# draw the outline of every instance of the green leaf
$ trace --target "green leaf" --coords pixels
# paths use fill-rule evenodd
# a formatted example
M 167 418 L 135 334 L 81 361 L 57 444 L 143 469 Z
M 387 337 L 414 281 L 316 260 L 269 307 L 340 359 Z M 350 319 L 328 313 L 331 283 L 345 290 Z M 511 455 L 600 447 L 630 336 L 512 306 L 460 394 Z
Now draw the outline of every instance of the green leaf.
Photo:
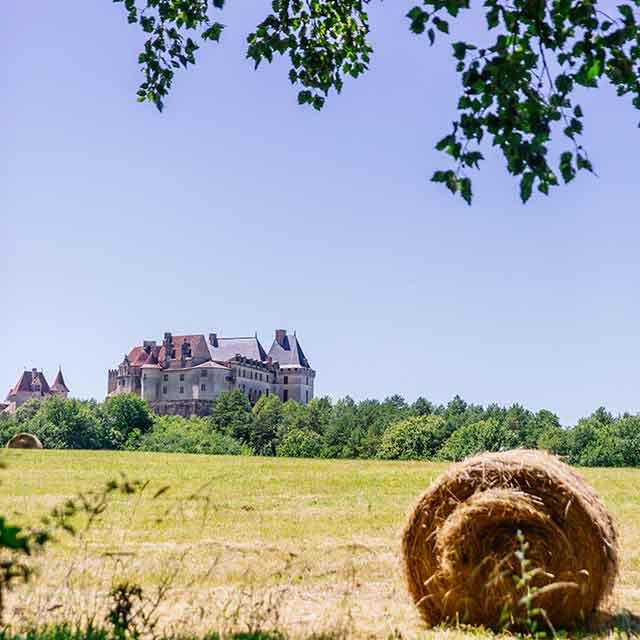
M 449 26 L 448 22 L 438 17 L 434 17 L 433 19 L 433 23 L 439 31 L 440 31 L 447 34 L 449 33 Z
M 471 180 L 465 177 L 460 180 L 460 191 L 462 198 L 466 201 L 469 206 L 472 202 L 472 189 Z
M 521 179 L 520 184 L 520 197 L 523 204 L 529 200 L 531 196 L 534 179 L 534 174 L 530 171 L 524 173 Z

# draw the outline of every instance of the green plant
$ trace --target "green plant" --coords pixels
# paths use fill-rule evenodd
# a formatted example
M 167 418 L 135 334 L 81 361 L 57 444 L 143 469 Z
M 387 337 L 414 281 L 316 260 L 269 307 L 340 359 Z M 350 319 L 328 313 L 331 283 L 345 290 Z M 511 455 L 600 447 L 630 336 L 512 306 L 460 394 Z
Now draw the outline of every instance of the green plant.
M 502 613 L 502 619 L 505 629 L 512 627 L 523 635 L 538 638 L 543 638 L 547 636 L 547 628 L 556 637 L 555 631 L 546 616 L 544 609 L 534 605 L 534 600 L 542 589 L 534 585 L 535 578 L 543 572 L 541 568 L 532 567 L 532 561 L 526 556 L 530 546 L 521 530 L 517 531 L 517 539 L 519 546 L 514 555 L 518 561 L 519 572 L 512 575 L 519 597 L 514 607 L 505 606 Z M 546 629 L 541 628 L 544 624 Z
M 122 582 L 113 587 L 109 594 L 112 600 L 112 605 L 106 617 L 107 621 L 112 625 L 114 636 L 117 640 L 138 639 L 142 632 L 141 626 L 138 619 L 138 615 L 143 598 L 143 590 L 139 585 L 127 582 Z

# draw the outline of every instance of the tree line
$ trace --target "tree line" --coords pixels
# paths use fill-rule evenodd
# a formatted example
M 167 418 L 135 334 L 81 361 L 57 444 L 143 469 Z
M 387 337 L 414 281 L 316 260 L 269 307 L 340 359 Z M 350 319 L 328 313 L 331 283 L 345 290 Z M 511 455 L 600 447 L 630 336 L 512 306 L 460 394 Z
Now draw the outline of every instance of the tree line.
M 209 417 L 156 416 L 141 398 L 128 395 L 115 396 L 102 403 L 72 399 L 52 398 L 45 401 L 32 400 L 22 405 L 14 415 L 0 414 L 0 439 L 4 444 L 17 432 L 28 432 L 37 436 L 46 448 L 136 450 L 162 452 L 326 458 L 362 458 L 457 461 L 476 453 L 522 447 L 543 449 L 562 456 L 570 463 L 582 466 L 640 466 L 640 415 L 614 415 L 601 407 L 569 428 L 562 427 L 557 416 L 549 410 L 531 411 L 517 404 L 507 407 L 492 404 L 485 406 L 467 403 L 458 395 L 446 404 L 435 404 L 422 397 L 410 404 L 397 394 L 386 399 L 356 401 L 348 396 L 333 402 L 328 398 L 318 398 L 305 405 L 290 401 L 284 403 L 276 396 L 262 397 L 253 407 L 241 391 L 220 394 Z

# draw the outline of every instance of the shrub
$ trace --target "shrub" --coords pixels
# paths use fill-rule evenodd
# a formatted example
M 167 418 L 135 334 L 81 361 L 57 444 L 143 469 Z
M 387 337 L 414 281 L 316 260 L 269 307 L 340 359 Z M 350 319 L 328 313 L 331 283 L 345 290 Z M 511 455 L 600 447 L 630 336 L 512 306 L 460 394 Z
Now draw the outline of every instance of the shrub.
M 480 421 L 465 425 L 457 429 L 448 439 L 440 450 L 439 455 L 444 460 L 458 461 L 475 454 L 485 451 L 498 452 L 518 447 L 518 435 L 496 420 L 490 419 Z
M 378 457 L 384 459 L 425 459 L 434 457 L 441 443 L 445 422 L 442 417 L 429 415 L 415 416 L 391 425 L 385 430 L 378 452 Z
M 305 430 L 295 428 L 288 431 L 276 449 L 276 455 L 283 457 L 310 458 L 320 457 L 322 451 L 323 443 L 322 437 L 313 431 Z
M 193 417 L 188 419 L 176 416 L 164 416 L 156 418 L 152 430 L 140 438 L 139 449 L 145 451 L 180 453 L 193 453 L 217 455 L 249 455 L 253 452 L 248 446 L 239 442 L 229 435 L 215 431 L 211 427 L 210 422 L 204 418 Z

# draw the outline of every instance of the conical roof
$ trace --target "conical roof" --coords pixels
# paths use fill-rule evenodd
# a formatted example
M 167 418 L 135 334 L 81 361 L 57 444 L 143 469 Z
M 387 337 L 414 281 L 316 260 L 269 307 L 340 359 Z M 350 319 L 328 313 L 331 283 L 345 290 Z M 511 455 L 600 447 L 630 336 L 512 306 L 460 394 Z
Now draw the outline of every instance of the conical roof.
M 53 383 L 50 388 L 52 392 L 64 392 L 68 393 L 69 390 L 65 383 L 62 372 L 60 368 L 55 378 Z

